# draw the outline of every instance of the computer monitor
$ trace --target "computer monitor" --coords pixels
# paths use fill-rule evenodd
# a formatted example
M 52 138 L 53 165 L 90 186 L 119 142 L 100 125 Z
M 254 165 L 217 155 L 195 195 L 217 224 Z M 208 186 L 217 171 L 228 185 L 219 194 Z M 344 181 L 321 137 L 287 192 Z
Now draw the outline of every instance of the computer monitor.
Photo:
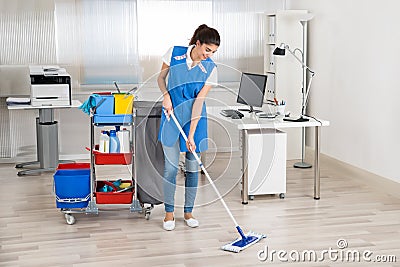
M 265 89 L 267 82 L 267 75 L 247 73 L 242 73 L 237 99 L 237 103 L 248 105 L 251 109 L 238 109 L 242 111 L 257 112 L 262 112 L 259 110 L 254 110 L 253 107 L 262 107 L 264 98 Z

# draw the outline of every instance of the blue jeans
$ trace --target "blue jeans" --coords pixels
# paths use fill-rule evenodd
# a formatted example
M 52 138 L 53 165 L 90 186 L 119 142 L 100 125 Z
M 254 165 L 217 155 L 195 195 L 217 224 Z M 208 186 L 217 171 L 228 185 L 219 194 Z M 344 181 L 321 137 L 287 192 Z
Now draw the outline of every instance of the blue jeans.
M 163 181 L 164 193 L 164 200 L 165 212 L 174 212 L 174 202 L 176 186 L 176 177 L 178 169 L 179 163 L 180 149 L 179 144 L 179 140 L 171 147 L 163 146 L 164 156 L 165 156 L 164 177 Z M 198 179 L 198 164 L 195 158 L 191 152 L 186 152 L 185 159 L 186 178 L 185 183 L 185 194 L 184 213 L 191 213 L 193 209 L 197 191 Z

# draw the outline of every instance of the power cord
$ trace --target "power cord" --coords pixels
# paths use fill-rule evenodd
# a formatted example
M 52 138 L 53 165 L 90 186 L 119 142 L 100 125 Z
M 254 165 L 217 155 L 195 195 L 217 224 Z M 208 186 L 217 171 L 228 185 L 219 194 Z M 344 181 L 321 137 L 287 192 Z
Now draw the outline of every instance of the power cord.
M 307 115 L 305 114 L 304 116 L 311 118 L 320 123 L 321 127 L 322 126 L 322 122 L 318 119 L 313 116 Z

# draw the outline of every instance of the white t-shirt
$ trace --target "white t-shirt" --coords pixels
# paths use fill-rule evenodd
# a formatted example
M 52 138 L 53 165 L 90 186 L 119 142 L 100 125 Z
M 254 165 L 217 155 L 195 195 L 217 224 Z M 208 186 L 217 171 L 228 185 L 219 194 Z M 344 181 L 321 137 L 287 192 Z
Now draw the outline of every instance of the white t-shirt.
M 205 84 L 210 85 L 217 85 L 218 80 L 217 77 L 217 69 L 218 68 L 214 67 L 211 73 L 205 83 Z M 193 61 L 190 56 L 191 51 L 194 47 L 196 45 L 191 45 L 190 47 L 189 45 L 186 55 L 186 63 L 188 67 L 189 71 L 192 68 L 198 66 L 192 66 Z M 172 58 L 173 47 L 170 47 L 168 50 L 162 57 L 163 62 L 169 66 L 170 66 L 171 56 Z

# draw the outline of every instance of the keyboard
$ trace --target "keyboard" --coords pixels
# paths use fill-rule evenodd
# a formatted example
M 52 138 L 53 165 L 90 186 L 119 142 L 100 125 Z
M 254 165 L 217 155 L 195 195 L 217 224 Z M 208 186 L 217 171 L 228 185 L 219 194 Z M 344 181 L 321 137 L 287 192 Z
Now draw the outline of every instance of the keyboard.
M 260 118 L 270 118 L 270 119 L 278 117 L 277 116 L 277 114 L 273 113 L 262 113 L 257 116 Z
M 223 110 L 219 113 L 222 115 L 226 117 L 233 117 L 231 116 L 236 115 L 240 117 L 241 118 L 245 117 L 243 116 L 245 115 L 237 110 L 229 109 L 225 110 Z

